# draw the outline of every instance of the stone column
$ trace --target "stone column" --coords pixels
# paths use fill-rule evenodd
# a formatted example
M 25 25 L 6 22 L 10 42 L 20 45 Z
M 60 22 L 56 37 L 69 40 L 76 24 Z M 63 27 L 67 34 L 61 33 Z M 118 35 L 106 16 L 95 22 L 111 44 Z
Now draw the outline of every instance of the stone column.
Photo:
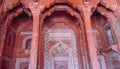
M 8 15 L 3 25 L 1 26 L 4 26 L 0 29 L 2 29 L 0 33 L 2 33 L 1 37 L 0 46 L 0 67 L 1 69 L 1 65 L 3 61 L 2 62 L 2 58 L 3 60 L 2 55 L 5 44 L 4 46 L 5 43 L 5 40 L 7 32 L 7 28 L 8 24 L 11 20 L 11 15 Z
M 39 34 L 38 36 L 39 32 L 39 16 L 41 12 L 41 6 L 39 6 L 38 2 L 35 2 L 31 3 L 29 7 L 32 13 L 33 17 L 33 23 L 32 36 L 31 48 L 30 53 L 30 58 L 29 65 L 29 69 L 37 69 L 37 59 L 38 55 L 37 57 L 38 53 L 38 40 Z
M 96 47 L 95 46 L 93 34 L 92 31 L 91 20 L 90 16 L 91 18 L 91 9 L 90 5 L 88 5 L 83 8 L 82 9 L 84 22 L 85 24 L 85 28 L 86 34 L 88 45 L 90 58 L 92 69 L 100 69 L 100 65 L 98 60 L 97 51 Z M 87 3 L 88 3 L 88 2 L 87 1 Z

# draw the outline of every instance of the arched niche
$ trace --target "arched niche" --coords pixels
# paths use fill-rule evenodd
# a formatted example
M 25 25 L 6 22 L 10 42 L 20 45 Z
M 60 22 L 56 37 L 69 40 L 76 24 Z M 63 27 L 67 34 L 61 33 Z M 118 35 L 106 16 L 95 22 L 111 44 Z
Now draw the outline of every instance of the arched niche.
M 45 69 L 50 69 L 50 67 L 48 65 L 49 65 L 50 62 L 56 62 L 56 61 L 60 61 L 60 60 L 55 59 L 55 61 L 54 60 L 55 57 L 53 57 L 53 61 L 52 58 L 50 58 L 50 56 L 46 55 L 50 53 L 47 53 L 48 51 L 50 52 L 49 50 L 52 50 L 52 49 L 48 49 L 49 46 L 45 45 L 50 43 L 50 46 L 53 46 L 53 47 L 50 48 L 54 48 L 54 45 L 56 46 L 57 43 L 59 45 L 61 42 L 63 45 L 68 45 L 64 47 L 67 47 L 68 46 L 69 49 L 72 49 L 74 47 L 74 51 L 73 50 L 71 50 L 71 54 L 70 55 L 71 55 L 71 57 L 73 57 L 73 61 L 76 60 L 75 63 L 73 62 L 74 64 L 73 65 L 71 65 L 72 66 L 71 68 L 74 68 L 75 67 L 74 64 L 76 65 L 76 68 L 79 68 L 79 67 L 82 68 L 82 65 L 84 65 L 82 64 L 82 60 L 81 59 L 82 57 L 80 57 L 81 56 L 80 44 L 79 44 L 79 35 L 78 34 L 79 33 L 81 28 L 80 27 L 81 27 L 81 24 L 84 23 L 82 22 L 81 15 L 78 12 L 67 6 L 65 6 L 60 10 L 60 6 L 54 6 L 54 7 L 43 13 L 43 15 L 42 16 L 40 16 L 40 22 L 42 24 L 42 40 L 43 42 L 42 42 L 43 44 L 41 45 L 43 47 L 39 48 L 41 50 L 41 49 L 44 49 L 44 50 L 42 50 L 43 52 L 40 53 L 43 54 L 44 57 L 44 60 L 41 60 L 41 63 L 43 63 L 44 62 L 44 65 L 43 65 Z M 64 37 L 64 36 L 67 37 L 69 39 L 69 37 L 71 38 L 72 36 L 75 36 L 73 37 L 73 42 L 75 42 L 75 44 L 71 44 L 69 41 L 72 41 L 72 40 L 68 40 L 68 41 L 66 41 L 64 40 L 60 42 L 58 38 L 58 41 L 55 39 L 56 40 L 54 44 L 54 41 L 53 42 L 51 42 L 52 40 L 49 40 L 48 36 L 50 36 L 51 39 L 54 39 L 54 37 L 56 37 L 57 38 L 57 37 Z M 63 61 L 69 61 L 70 64 L 70 61 L 69 61 L 71 58 L 69 59 L 67 58 L 66 60 Z M 73 53 L 75 53 L 76 52 L 76 54 L 74 54 L 74 55 L 79 55 L 75 57 L 75 56 L 73 57 Z M 54 36 L 54 34 L 58 34 L 58 36 L 56 35 L 56 36 Z M 49 32 L 53 32 L 53 34 L 51 33 L 50 35 Z M 47 62 L 47 59 L 50 59 L 50 60 L 48 60 L 48 63 L 46 63 Z M 62 31 L 63 32 L 63 35 L 61 36 Z M 62 59 L 62 57 L 58 57 Z M 70 45 L 72 48 L 69 47 Z M 39 57 L 39 60 L 41 57 Z M 54 68 L 51 68 L 51 69 L 54 69 Z M 60 67 L 58 66 L 57 68 Z M 57 31 L 56 33 L 55 31 Z M 76 45 L 75 47 L 74 45 Z M 78 52 L 79 54 L 77 54 Z M 50 66 L 53 67 L 54 65 L 53 66 Z M 53 31 L 50 30 L 53 30 Z M 78 59 L 79 56 L 79 59 Z M 50 63 L 53 64 L 53 63 Z M 59 63 L 58 63 L 59 66 Z M 71 33 L 70 32 L 71 31 Z M 73 34 L 71 35 L 71 34 Z M 53 36 L 53 38 L 52 37 Z M 75 39 L 75 41 L 74 40 Z M 75 51 L 75 50 L 77 50 Z M 66 64 L 68 64 L 66 63 Z M 59 36 L 60 35 L 60 36 Z M 64 39 L 64 38 L 63 38 Z M 65 41 L 65 42 L 64 42 Z M 52 44 L 53 43 L 53 44 Z M 67 43 L 68 43 L 68 44 Z M 44 54 L 43 53 L 44 53 Z M 72 55 L 71 54 L 72 54 Z M 61 61 L 62 61 L 62 60 Z M 78 65 L 79 64 L 79 65 Z M 48 67 L 47 67 L 48 66 Z M 70 67 L 69 67 L 70 68 Z
M 93 15 L 91 17 L 92 31 L 93 29 L 94 40 L 96 47 L 98 51 L 99 52 L 106 48 L 108 44 L 109 44 L 110 43 L 106 41 L 109 41 L 106 39 L 107 38 L 106 36 L 108 35 L 106 34 L 104 28 L 106 24 L 107 20 L 106 22 L 106 17 L 102 16 L 99 12 L 95 11 L 94 11 Z M 104 36 L 105 37 L 106 37 L 105 39 Z M 107 43 L 108 43 L 107 45 L 106 43 Z
M 30 45 L 32 38 L 32 36 L 28 36 L 23 39 L 22 49 L 30 49 L 31 43 Z
M 10 42 L 13 43 L 12 46 L 6 46 L 5 42 L 4 44 L 3 51 L 2 57 L 3 56 L 10 59 L 11 60 L 6 62 L 6 61 L 7 60 L 3 59 L 2 58 L 3 62 L 2 66 L 5 66 L 3 65 L 4 63 L 6 67 L 11 67 L 9 68 L 17 67 L 17 65 L 16 64 L 20 62 L 17 62 L 18 56 L 18 54 L 17 56 L 18 52 L 20 55 L 20 52 L 18 50 L 22 49 L 22 43 L 19 42 L 21 42 L 19 37 L 20 37 L 22 31 L 23 33 L 23 25 L 22 25 L 26 18 L 27 19 L 29 20 L 27 21 L 31 20 L 32 22 L 32 20 L 23 10 L 23 8 L 19 7 L 20 8 L 16 8 L 12 10 L 11 11 L 11 12 L 6 13 L 6 17 L 4 25 L 3 29 L 4 27 L 4 32 L 2 33 L 6 35 L 5 40 L 9 40 L 7 39 L 7 35 L 10 34 L 8 33 L 12 31 L 12 38 L 11 36 Z M 11 64 L 9 64 L 13 62 L 11 61 L 17 61 L 15 63 Z M 29 21 L 27 25 L 26 23 L 25 26 L 26 26 L 30 24 Z M 23 57 L 24 58 L 23 54 L 22 56 L 19 56 L 19 57 Z M 25 61 L 23 60 L 22 60 L 21 63 Z M 13 36 L 15 38 L 12 39 Z M 5 68 L 3 67 L 2 67 L 3 69 Z M 24 31 L 26 31 L 25 29 Z M 29 31 L 28 29 L 27 31 Z M 12 41 L 14 42 L 11 42 Z M 6 52 L 8 53 L 5 53 Z
M 102 58 L 98 56 L 98 57 L 102 59 L 98 60 L 100 61 L 101 67 L 102 68 L 106 67 L 104 68 L 106 69 L 108 66 L 110 69 L 115 68 L 117 68 L 115 69 L 119 68 L 119 57 L 118 52 L 116 48 L 117 48 L 117 40 L 115 35 L 115 31 L 112 29 L 114 29 L 113 27 L 115 26 L 112 26 L 112 23 L 115 23 L 117 26 L 117 17 L 115 17 L 113 13 L 109 10 L 102 6 L 98 5 L 97 9 L 94 12 L 91 18 L 92 21 L 93 33 L 95 33 L 94 31 L 96 30 L 98 33 L 99 37 L 96 37 L 97 40 L 95 40 L 96 42 L 94 43 L 100 43 L 97 45 L 99 45 L 97 49 L 98 52 L 97 53 L 102 56 L 103 56 Z M 105 63 L 106 64 L 103 64 L 103 60 Z M 100 41 L 99 39 L 100 37 Z

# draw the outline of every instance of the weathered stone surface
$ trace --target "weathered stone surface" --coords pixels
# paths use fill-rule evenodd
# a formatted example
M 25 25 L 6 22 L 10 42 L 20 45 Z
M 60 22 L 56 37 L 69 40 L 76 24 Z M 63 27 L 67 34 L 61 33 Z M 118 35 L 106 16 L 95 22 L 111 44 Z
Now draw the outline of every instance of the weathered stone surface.
M 116 69 L 120 69 L 119 64 L 120 66 L 120 55 L 119 57 L 120 49 L 120 24 L 118 19 L 120 19 L 120 1 L 118 0 L 0 0 L 0 65 L 0 69 L 28 69 L 26 68 L 33 69 L 56 69 L 60 68 L 69 69 L 101 69 L 99 68 L 105 69 L 109 68 Z

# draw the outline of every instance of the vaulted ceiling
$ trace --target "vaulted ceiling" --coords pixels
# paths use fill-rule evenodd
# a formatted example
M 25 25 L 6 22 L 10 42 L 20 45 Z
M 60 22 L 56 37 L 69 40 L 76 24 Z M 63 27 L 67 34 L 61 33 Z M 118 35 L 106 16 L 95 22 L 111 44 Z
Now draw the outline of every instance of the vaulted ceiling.
M 89 1 L 91 6 L 92 6 L 94 10 L 95 9 L 99 6 L 97 5 L 102 5 L 103 7 L 112 11 L 113 11 L 113 13 L 119 17 L 120 17 L 120 13 L 119 15 L 120 9 L 120 0 L 35 0 L 33 1 L 38 1 L 41 5 L 45 5 L 47 9 L 48 8 L 53 4 L 58 2 L 62 2 L 60 3 L 65 2 L 70 4 L 68 5 L 70 5 L 74 8 L 82 7 L 84 5 L 84 1 Z M 8 13 L 16 8 L 22 7 L 23 9 L 23 11 L 27 12 L 28 11 L 24 9 L 29 8 L 28 7 L 29 3 L 34 0 L 0 0 L 0 19 L 4 18 L 5 14 Z

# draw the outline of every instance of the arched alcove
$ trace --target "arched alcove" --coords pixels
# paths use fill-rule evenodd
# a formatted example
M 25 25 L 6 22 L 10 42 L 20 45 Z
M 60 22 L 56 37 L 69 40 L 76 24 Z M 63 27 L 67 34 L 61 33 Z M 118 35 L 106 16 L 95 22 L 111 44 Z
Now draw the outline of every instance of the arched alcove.
M 41 60 L 41 63 L 45 64 L 42 67 L 45 69 L 54 69 L 58 68 L 62 66 L 66 69 L 68 69 L 83 68 L 83 64 L 81 50 L 80 48 L 82 47 L 80 43 L 80 37 L 79 39 L 80 35 L 79 34 L 80 30 L 82 31 L 79 25 L 81 24 L 78 22 L 78 18 L 74 17 L 76 16 L 71 16 L 71 14 L 70 14 L 64 10 L 59 11 L 55 10 L 50 15 L 45 17 L 43 21 L 42 40 L 43 41 L 42 44 L 42 48 L 38 48 L 41 49 L 39 50 L 44 49 L 42 53 L 44 57 L 44 60 Z M 68 57 L 67 55 L 58 55 L 57 53 L 57 56 L 52 56 L 51 58 L 50 53 L 53 47 L 58 48 L 55 46 L 59 46 L 59 44 L 63 46 L 61 47 L 67 49 L 69 48 L 69 50 L 71 53 L 70 52 Z M 40 56 L 39 59 L 41 58 Z M 82 23 L 82 20 L 81 21 Z M 82 38 L 81 39 L 82 41 Z
M 32 20 L 25 12 L 21 12 L 20 14 L 15 17 L 9 17 L 11 15 L 11 16 L 15 14 L 10 13 L 12 14 L 9 15 L 8 16 L 8 19 L 11 21 L 7 22 L 7 26 L 5 26 L 6 28 L 6 36 L 3 50 L 3 54 L 1 55 L 6 59 L 2 59 L 2 67 L 0 68 L 6 69 L 14 67 L 14 68 L 18 68 L 19 69 L 20 67 L 20 63 L 22 66 L 22 62 L 24 65 L 24 62 L 26 66 L 28 66 L 29 56 L 30 55 L 26 55 L 24 51 L 26 50 L 24 49 L 23 51 L 22 48 L 22 39 L 28 36 L 28 35 L 27 35 L 23 34 L 26 32 L 30 32 L 33 30 L 29 29 L 33 27 L 31 27 L 32 25 Z M 23 53 L 24 52 L 25 55 L 20 56 L 22 55 L 20 55 L 20 51 L 21 49 Z M 32 35 L 30 34 L 29 34 L 30 37 Z M 24 58 L 27 58 L 25 61 Z
M 97 51 L 99 59 L 99 60 L 101 67 L 101 69 L 107 69 L 108 66 L 110 66 L 110 69 L 113 69 L 118 68 L 120 67 L 116 65 L 115 67 L 115 64 L 119 64 L 119 59 L 119 55 L 115 56 L 112 55 L 118 54 L 116 49 L 112 48 L 117 46 L 117 43 L 115 35 L 113 26 L 110 24 L 114 22 L 110 22 L 109 20 L 109 16 L 103 15 L 102 14 L 102 10 L 101 12 L 95 11 L 92 16 L 91 19 L 93 31 L 94 39 L 94 43 L 95 41 L 96 46 L 98 53 Z M 105 14 L 107 14 L 106 12 Z M 116 18 L 115 20 L 117 20 Z M 116 21 L 115 23 L 117 23 Z M 117 60 L 118 62 L 116 62 Z

